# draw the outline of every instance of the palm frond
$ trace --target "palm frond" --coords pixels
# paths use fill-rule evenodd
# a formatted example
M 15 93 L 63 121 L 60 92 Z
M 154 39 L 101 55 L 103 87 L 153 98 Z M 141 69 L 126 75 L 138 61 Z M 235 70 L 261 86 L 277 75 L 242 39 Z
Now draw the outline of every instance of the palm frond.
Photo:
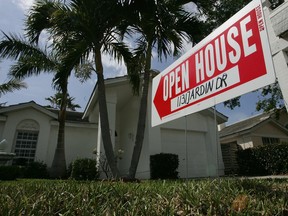
M 36 0 L 29 12 L 26 18 L 25 27 L 26 25 L 26 35 L 32 43 L 33 42 L 38 43 L 40 35 L 43 31 L 44 30 L 53 27 L 52 20 L 53 15 L 62 5 L 61 3 L 56 1 L 42 0 Z
M 135 95 L 139 95 L 141 83 L 142 74 L 143 74 L 145 67 L 145 52 L 137 52 L 139 53 L 134 53 L 134 55 L 132 59 L 126 64 L 127 66 L 127 70 L 130 84 L 131 84 L 133 92 Z
M 54 96 L 50 96 L 50 97 L 44 99 L 50 102 L 50 105 L 46 106 L 47 107 L 53 108 L 56 109 L 60 109 L 63 98 L 63 94 L 60 92 L 56 92 Z M 67 92 L 67 109 L 74 111 L 76 111 L 77 108 L 81 108 L 82 107 L 78 104 L 74 104 L 73 101 L 76 99 L 73 97 L 71 97 Z
M 51 72 L 55 72 L 56 69 L 57 71 L 57 64 L 52 60 L 47 57 L 41 56 L 37 56 L 33 55 L 35 56 L 25 57 L 21 57 L 16 63 L 11 66 L 8 75 L 10 77 L 21 78 L 26 78 L 34 75 L 38 75 L 42 72 L 51 73 Z
M 69 40 L 66 45 L 66 53 L 61 60 L 61 68 L 65 68 L 71 70 L 74 68 L 72 67 L 78 67 L 82 64 L 87 64 L 88 60 L 93 48 L 89 42 L 89 41 L 83 39 L 81 40 L 76 40 L 72 39 L 74 40 Z
M 111 43 L 105 44 L 104 49 L 103 51 L 106 52 L 113 57 L 116 61 L 121 62 L 123 58 L 125 62 L 127 62 L 131 61 L 132 57 L 132 54 L 129 49 L 128 46 L 121 42 L 113 42 Z
M 19 36 L 12 34 L 9 35 L 2 32 L 4 36 L 2 40 L 0 42 L 0 57 L 3 58 L 12 58 L 10 59 L 16 60 L 21 56 L 29 56 L 27 57 L 34 55 L 47 55 L 45 51 L 42 51 L 39 47 L 32 45 Z
M 68 79 L 71 74 L 71 72 L 72 70 L 67 69 L 63 67 L 62 67 L 58 69 L 57 73 L 55 73 L 55 74 L 52 81 L 53 81 L 53 85 L 56 90 L 59 91 L 63 92 L 67 91 L 68 85 Z
M 162 59 L 172 55 L 179 55 L 183 49 L 184 41 L 190 40 L 194 43 L 200 41 L 204 34 L 205 30 L 203 22 L 199 21 L 199 17 L 185 10 L 183 6 L 188 1 L 165 0 L 167 1 L 155 1 L 154 0 L 142 2 L 132 1 L 134 5 L 134 9 L 138 12 L 139 16 L 134 16 L 134 20 L 131 29 L 133 28 L 140 35 L 137 40 L 139 40 L 137 43 L 143 47 L 141 43 L 144 39 L 147 43 L 151 43 L 154 48 L 156 48 L 159 60 L 162 61 Z M 138 39 L 142 36 L 141 40 Z M 141 50 L 143 49 L 135 48 Z
M 22 88 L 27 88 L 27 87 L 26 83 L 25 83 L 18 79 L 12 79 L 10 80 L 6 83 L 0 85 L 0 97 L 4 94 L 8 93 L 9 92 L 13 92 L 15 90 L 20 90 Z

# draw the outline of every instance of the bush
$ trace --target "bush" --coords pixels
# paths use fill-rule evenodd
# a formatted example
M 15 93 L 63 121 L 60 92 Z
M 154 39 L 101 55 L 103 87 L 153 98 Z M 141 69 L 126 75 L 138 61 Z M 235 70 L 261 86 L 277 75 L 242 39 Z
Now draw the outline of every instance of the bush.
M 253 148 L 237 151 L 237 158 L 239 169 L 239 175 L 263 175 L 284 174 L 288 173 L 288 144 L 278 144 L 276 145 L 269 145 Z
M 268 174 L 265 169 L 260 162 L 258 156 L 256 148 L 247 148 L 249 149 L 241 150 L 237 151 L 237 155 L 238 169 L 238 174 L 241 175 L 251 176 L 255 176 L 259 175 L 259 176 Z
M 98 178 L 99 177 L 99 173 L 96 168 L 96 161 L 92 159 L 84 158 L 86 159 L 78 159 L 73 162 L 72 167 L 71 177 L 74 179 L 79 180 L 94 180 Z
M 44 179 L 49 177 L 49 174 L 47 169 L 47 165 L 42 162 L 36 161 L 35 162 L 31 162 L 27 165 L 23 167 L 23 178 L 33 178 Z
M 178 155 L 174 154 L 165 153 L 161 153 L 159 154 L 151 155 L 150 158 L 150 165 L 151 179 L 177 179 L 178 177 L 178 173 L 177 168 L 178 170 L 179 162 Z
M 27 166 L 28 162 L 29 161 L 25 158 L 15 158 L 17 159 L 13 159 L 13 165 L 23 166 Z
M 17 166 L 0 166 L 0 180 L 14 180 L 19 177 L 20 173 L 20 168 Z
M 47 178 L 49 177 L 47 169 L 47 165 L 42 162 L 32 162 L 24 166 L 17 165 L 7 166 L 0 166 L 0 180 L 14 180 L 18 178 L 35 178 L 42 179 Z

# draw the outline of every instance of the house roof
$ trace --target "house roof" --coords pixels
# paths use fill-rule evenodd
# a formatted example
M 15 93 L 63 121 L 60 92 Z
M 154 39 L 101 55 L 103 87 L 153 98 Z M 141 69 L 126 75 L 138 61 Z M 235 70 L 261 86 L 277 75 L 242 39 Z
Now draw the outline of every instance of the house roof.
M 264 113 L 248 118 L 230 125 L 224 128 L 219 132 L 220 136 L 220 137 L 224 137 L 235 134 L 240 133 L 251 130 L 263 124 L 268 122 L 272 122 L 282 129 L 287 131 L 287 129 L 276 121 L 274 117 L 273 119 L 274 112 L 270 112 L 268 113 Z
M 82 118 L 83 116 L 83 112 L 72 111 L 66 110 L 66 121 L 73 122 L 88 122 L 88 119 L 86 118 Z M 59 110 L 51 108 L 46 108 L 49 110 L 54 113 L 58 115 Z
M 31 107 L 47 115 L 56 120 L 58 119 L 58 114 L 59 110 L 51 108 L 47 108 L 38 104 L 33 101 L 28 102 L 22 103 L 21 103 L 8 106 L 0 108 L 0 114 L 3 114 L 7 112 L 16 111 L 27 108 L 31 108 Z M 70 111 L 67 110 L 66 113 L 66 121 L 69 122 L 87 122 L 89 121 L 85 118 L 86 119 L 82 119 L 83 114 L 82 112 Z
M 58 118 L 57 114 L 54 113 L 50 111 L 44 107 L 38 104 L 33 101 L 28 102 L 22 103 L 21 103 L 8 106 L 0 108 L 0 114 L 7 113 L 5 112 L 17 111 L 23 109 L 32 107 L 33 108 L 43 113 L 44 113 L 49 116 L 56 119 Z

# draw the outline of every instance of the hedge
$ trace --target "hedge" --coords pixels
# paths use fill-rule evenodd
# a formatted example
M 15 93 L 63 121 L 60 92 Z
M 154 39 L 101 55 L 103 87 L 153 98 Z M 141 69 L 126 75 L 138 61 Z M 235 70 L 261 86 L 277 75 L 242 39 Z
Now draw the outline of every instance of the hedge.
M 14 180 L 20 176 L 20 167 L 16 166 L 0 166 L 0 180 Z
M 34 162 L 32 162 L 24 166 L 17 165 L 1 166 L 0 167 L 0 180 L 14 180 L 18 178 L 34 178 L 41 179 L 48 178 L 49 176 L 47 169 L 47 165 L 42 162 L 36 161 Z
M 246 149 L 244 150 L 239 150 L 237 153 L 237 160 L 239 168 L 238 173 L 241 175 L 247 175 L 251 176 L 260 175 L 265 175 L 288 174 L 288 144 L 275 144 L 273 145 L 267 145 L 259 147 Z
M 72 163 L 71 178 L 75 179 L 76 180 L 94 180 L 98 178 L 99 176 L 99 172 L 97 171 L 96 164 L 96 160 L 91 159 L 87 158 L 82 158 L 84 159 L 77 159 Z
M 178 170 L 179 162 L 178 155 L 174 154 L 165 153 L 161 153 L 159 154 L 151 155 L 150 158 L 150 169 L 151 179 L 177 179 L 178 177 L 178 173 L 177 168 Z
M 49 174 L 47 169 L 47 165 L 43 162 L 37 161 L 35 161 L 30 163 L 26 166 L 22 167 L 23 171 L 23 178 L 30 178 L 45 179 L 49 178 Z

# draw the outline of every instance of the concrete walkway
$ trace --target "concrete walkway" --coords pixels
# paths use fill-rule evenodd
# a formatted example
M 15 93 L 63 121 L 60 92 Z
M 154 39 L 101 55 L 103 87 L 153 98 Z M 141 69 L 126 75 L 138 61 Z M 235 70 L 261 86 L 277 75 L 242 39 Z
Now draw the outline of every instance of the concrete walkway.
M 288 179 L 288 175 L 270 175 L 268 176 L 257 176 L 249 177 L 251 176 L 247 177 L 249 176 L 245 177 L 246 176 L 242 177 L 238 177 L 241 179 Z

